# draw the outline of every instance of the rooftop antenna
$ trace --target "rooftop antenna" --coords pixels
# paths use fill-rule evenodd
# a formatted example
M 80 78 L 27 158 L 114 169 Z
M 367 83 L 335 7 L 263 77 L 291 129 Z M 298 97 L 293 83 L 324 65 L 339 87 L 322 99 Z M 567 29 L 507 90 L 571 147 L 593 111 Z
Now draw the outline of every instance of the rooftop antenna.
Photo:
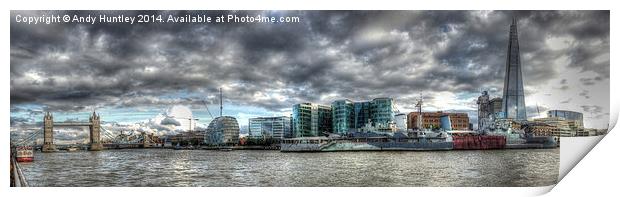
M 222 115 L 223 108 L 222 95 L 222 88 L 220 87 L 219 91 L 220 89 L 220 118 Z

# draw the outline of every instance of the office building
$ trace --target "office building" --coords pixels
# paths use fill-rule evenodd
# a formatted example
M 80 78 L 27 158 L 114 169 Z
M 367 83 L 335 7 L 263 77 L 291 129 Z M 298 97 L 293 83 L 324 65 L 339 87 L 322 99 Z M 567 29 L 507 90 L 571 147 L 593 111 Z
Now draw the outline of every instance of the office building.
M 389 127 L 389 125 L 394 123 L 395 109 L 394 111 L 393 99 L 391 98 L 376 98 L 371 101 L 371 118 L 373 126 L 381 128 L 385 128 Z
M 498 98 L 494 98 L 489 101 L 489 105 L 490 115 L 494 117 L 492 118 L 505 118 L 505 116 L 502 110 L 503 100 L 502 98 L 496 97 Z
M 352 101 L 348 99 L 339 100 L 332 102 L 331 106 L 332 116 L 332 132 L 340 134 L 344 134 L 348 133 L 350 129 L 355 128 L 355 118 L 354 105 Z
M 469 119 L 467 113 L 450 113 L 439 111 L 436 112 L 422 112 L 422 124 L 423 128 L 418 128 L 417 123 L 418 116 L 419 112 L 413 112 L 409 113 L 407 117 L 408 121 L 408 129 L 412 129 L 416 130 L 423 129 L 439 129 L 441 126 L 441 117 L 447 115 L 451 123 L 451 129 L 456 130 L 469 130 Z
M 280 116 L 276 117 L 267 117 L 249 118 L 249 136 L 253 138 L 271 138 L 282 139 L 286 134 L 290 133 L 291 126 L 290 125 L 290 118 L 285 116 Z
M 363 128 L 367 123 L 371 121 L 371 108 L 372 102 L 354 102 L 354 119 L 355 123 L 354 124 L 356 129 Z
M 204 140 L 206 144 L 211 145 L 235 145 L 239 143 L 239 125 L 235 117 L 228 116 L 220 116 L 211 121 L 207 128 L 207 132 L 205 133 Z
M 332 117 L 331 106 L 327 106 L 318 104 L 308 103 L 301 103 L 293 106 L 292 115 L 292 133 L 291 137 L 295 138 L 298 137 L 314 137 L 322 135 L 325 133 L 332 133 Z
M 550 110 L 547 112 L 547 116 L 550 117 L 560 117 L 565 119 L 566 120 L 574 120 L 577 128 L 582 128 L 584 127 L 583 120 L 583 114 L 579 112 L 564 110 Z
M 332 102 L 332 116 L 333 132 L 340 134 L 346 134 L 353 131 L 359 131 L 367 125 L 375 128 L 379 130 L 384 130 L 393 127 L 395 122 L 395 112 L 392 98 L 376 98 L 371 101 L 354 102 L 348 99 L 339 100 Z
M 578 130 L 580 130 L 575 123 L 577 121 L 571 120 L 567 120 L 561 117 L 549 117 L 545 118 L 538 118 L 533 120 L 532 122 L 535 123 L 541 123 L 557 128 L 552 131 L 552 136 L 563 137 L 572 137 L 577 135 Z M 580 129 L 583 130 L 583 128 Z

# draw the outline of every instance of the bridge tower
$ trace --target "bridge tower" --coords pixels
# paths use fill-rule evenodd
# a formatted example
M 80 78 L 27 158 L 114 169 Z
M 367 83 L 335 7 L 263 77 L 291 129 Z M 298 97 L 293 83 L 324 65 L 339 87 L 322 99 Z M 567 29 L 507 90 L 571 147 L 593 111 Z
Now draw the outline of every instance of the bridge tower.
M 90 132 L 90 150 L 93 151 L 98 151 L 103 149 L 103 145 L 100 140 L 101 127 L 100 126 L 100 116 L 95 113 L 97 112 L 93 112 L 92 116 L 89 118 L 90 124 L 89 128 Z
M 57 151 L 56 147 L 53 141 L 53 117 L 51 113 L 50 112 L 46 112 L 43 119 L 44 131 L 44 143 L 42 148 L 42 152 L 53 152 Z
M 147 148 L 152 146 L 150 140 L 151 142 L 152 136 L 153 135 L 149 135 L 145 133 L 147 132 L 142 132 L 141 134 L 143 138 L 143 140 L 142 144 L 143 148 Z

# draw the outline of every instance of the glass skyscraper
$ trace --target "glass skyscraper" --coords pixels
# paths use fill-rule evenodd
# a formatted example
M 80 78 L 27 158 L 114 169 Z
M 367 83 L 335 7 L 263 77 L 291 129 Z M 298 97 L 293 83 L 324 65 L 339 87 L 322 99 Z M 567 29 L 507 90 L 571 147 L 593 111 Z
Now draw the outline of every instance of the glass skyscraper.
M 510 27 L 509 40 L 507 55 L 505 76 L 504 83 L 503 96 L 502 111 L 506 118 L 525 121 L 527 118 L 524 97 L 524 93 L 520 57 L 516 19 L 514 17 Z

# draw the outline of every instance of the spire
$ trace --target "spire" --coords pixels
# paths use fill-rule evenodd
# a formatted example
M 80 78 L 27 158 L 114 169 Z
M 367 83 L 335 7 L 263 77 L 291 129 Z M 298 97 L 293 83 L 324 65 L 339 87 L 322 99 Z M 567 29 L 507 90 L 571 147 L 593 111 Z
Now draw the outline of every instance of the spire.
M 100 118 L 99 117 L 95 110 L 93 110 L 92 118 L 96 119 Z
M 525 120 L 527 119 L 525 107 L 522 73 L 517 29 L 517 22 L 516 17 L 513 17 L 512 24 L 510 25 L 509 40 L 506 61 L 506 67 L 502 100 L 502 110 L 504 117 L 517 120 Z

